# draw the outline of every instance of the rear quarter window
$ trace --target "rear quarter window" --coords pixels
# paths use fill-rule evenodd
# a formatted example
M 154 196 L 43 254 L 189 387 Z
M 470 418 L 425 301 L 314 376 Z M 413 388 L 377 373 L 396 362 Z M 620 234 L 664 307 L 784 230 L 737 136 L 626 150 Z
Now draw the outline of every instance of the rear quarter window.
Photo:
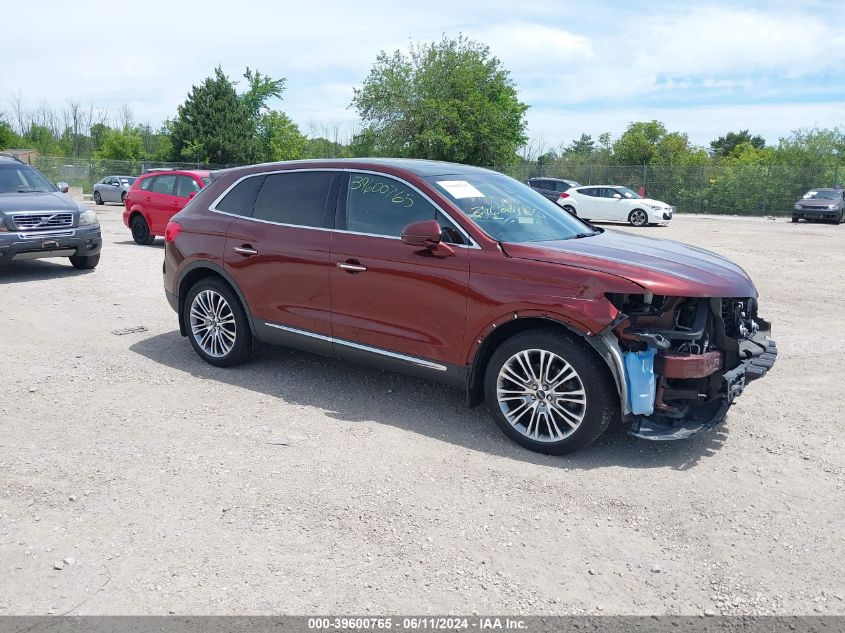
M 154 177 L 149 177 L 151 178 L 145 178 L 141 179 L 140 184 L 140 189 L 145 190 L 149 190 L 154 179 Z
M 252 216 L 252 199 L 254 189 L 259 179 L 256 177 L 248 177 L 236 185 L 215 206 L 215 210 L 241 216 Z

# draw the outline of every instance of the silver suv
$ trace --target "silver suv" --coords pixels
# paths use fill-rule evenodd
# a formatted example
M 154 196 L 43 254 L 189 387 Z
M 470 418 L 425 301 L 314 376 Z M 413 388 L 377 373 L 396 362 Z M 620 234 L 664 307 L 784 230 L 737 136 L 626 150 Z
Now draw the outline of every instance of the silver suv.
M 99 262 L 102 239 L 98 218 L 94 212 L 77 204 L 66 194 L 68 187 L 66 183 L 53 184 L 36 169 L 12 156 L 0 154 L 0 266 L 16 260 L 62 257 L 67 257 L 76 269 L 94 269 Z

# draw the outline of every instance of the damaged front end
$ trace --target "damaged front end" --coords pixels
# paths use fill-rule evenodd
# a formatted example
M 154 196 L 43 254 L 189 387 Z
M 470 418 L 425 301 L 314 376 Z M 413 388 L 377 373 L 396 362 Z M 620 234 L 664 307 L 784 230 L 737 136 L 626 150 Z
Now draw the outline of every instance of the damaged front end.
M 623 354 L 628 395 L 625 411 L 631 434 L 644 439 L 657 440 L 682 439 L 701 431 L 710 429 L 723 421 L 730 406 L 748 383 L 761 377 L 773 366 L 777 355 L 776 343 L 769 338 L 771 325 L 757 316 L 757 298 L 690 298 L 666 296 L 609 294 L 608 299 L 622 312 L 615 322 L 615 329 Z

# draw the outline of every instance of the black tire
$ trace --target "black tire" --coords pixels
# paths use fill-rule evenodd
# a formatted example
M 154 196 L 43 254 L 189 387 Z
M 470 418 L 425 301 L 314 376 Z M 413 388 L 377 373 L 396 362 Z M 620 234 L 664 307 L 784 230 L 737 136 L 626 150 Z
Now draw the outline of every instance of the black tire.
M 632 226 L 639 227 L 643 227 L 648 225 L 648 213 L 641 209 L 635 209 L 630 212 L 628 217 L 628 221 Z
M 563 208 L 564 210 L 577 217 L 577 213 L 575 208 L 573 206 L 569 205 L 564 205 Z
M 793 223 L 798 223 L 799 219 L 797 216 L 792 216 L 791 221 Z
M 124 204 L 125 204 L 125 200 L 127 195 L 127 192 L 123 191 L 121 195 L 121 203 Z
M 99 192 L 95 191 L 93 194 L 93 198 L 96 205 L 103 205 L 104 203 Z
M 843 221 L 843 216 L 845 216 L 845 211 L 844 211 L 839 214 L 841 215 L 837 217 L 831 222 L 835 225 L 840 225 Z
M 155 239 L 155 236 L 151 234 L 149 227 L 145 219 L 142 215 L 138 214 L 130 221 L 130 227 L 134 241 L 140 245 L 149 245 L 153 243 Z
M 100 258 L 100 253 L 95 255 L 87 256 L 82 256 L 78 255 L 69 257 L 70 262 L 74 268 L 82 270 L 88 270 L 93 269 L 98 265 Z
M 216 277 L 208 277 L 200 280 L 190 288 L 186 297 L 183 310 L 183 317 L 190 342 L 196 352 L 205 362 L 218 367 L 229 367 L 242 363 L 248 359 L 252 351 L 252 336 L 249 326 L 247 316 L 236 294 L 226 282 Z M 192 318 L 192 307 L 197 296 L 206 291 L 214 292 L 225 301 L 229 311 L 234 320 L 233 328 L 228 329 L 234 334 L 234 340 L 230 350 L 220 356 L 212 355 L 205 350 L 198 339 L 202 331 L 197 332 L 194 328 L 194 322 Z
M 597 439 L 619 413 L 619 401 L 616 389 L 602 360 L 587 344 L 561 329 L 541 328 L 520 333 L 507 340 L 496 349 L 487 366 L 484 381 L 485 398 L 492 417 L 504 434 L 526 449 L 552 455 L 561 455 L 586 447 Z M 555 440 L 551 437 L 551 424 L 545 422 L 549 437 L 534 439 L 526 436 L 526 429 L 516 428 L 524 424 L 525 417 L 516 416 L 516 423 L 512 424 L 505 415 L 503 408 L 509 406 L 519 409 L 521 405 L 510 405 L 505 402 L 500 403 L 497 397 L 500 373 L 504 365 L 510 361 L 518 354 L 527 350 L 551 352 L 572 367 L 584 392 L 584 405 L 571 405 L 580 408 L 581 421 L 573 431 L 560 424 L 568 434 L 563 439 Z M 546 401 L 546 395 L 538 392 L 534 399 L 540 407 L 552 406 L 548 404 L 539 405 L 541 400 Z M 535 406 L 526 399 L 525 403 L 529 408 Z M 564 385 L 572 385 L 568 380 Z

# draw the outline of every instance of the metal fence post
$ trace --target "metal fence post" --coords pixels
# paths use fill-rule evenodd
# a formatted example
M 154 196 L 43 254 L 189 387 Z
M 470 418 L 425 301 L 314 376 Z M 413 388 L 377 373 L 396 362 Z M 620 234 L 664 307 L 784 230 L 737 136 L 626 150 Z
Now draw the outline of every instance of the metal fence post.
M 643 189 L 647 198 L 648 195 L 648 164 L 644 162 L 643 167 Z

